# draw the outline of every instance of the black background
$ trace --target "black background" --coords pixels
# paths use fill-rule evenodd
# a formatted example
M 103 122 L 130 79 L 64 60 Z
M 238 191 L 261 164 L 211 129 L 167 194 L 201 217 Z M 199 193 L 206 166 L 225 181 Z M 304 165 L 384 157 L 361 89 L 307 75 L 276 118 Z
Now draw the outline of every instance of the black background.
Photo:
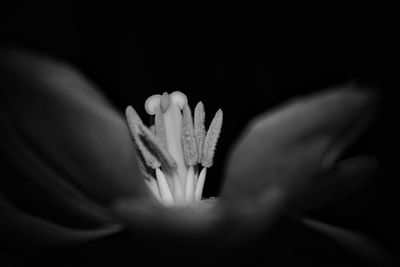
M 319 218 L 368 233 L 394 251 L 399 248 L 393 243 L 400 237 L 398 227 L 400 221 L 395 217 L 398 210 L 398 193 L 399 187 L 394 129 L 397 124 L 397 103 L 396 92 L 398 85 L 396 66 L 396 38 L 395 16 L 374 8 L 368 12 L 358 6 L 354 11 L 341 6 L 339 13 L 331 7 L 322 9 L 310 16 L 295 9 L 291 13 L 286 9 L 277 14 L 276 9 L 256 7 L 249 11 L 243 7 L 216 9 L 212 7 L 192 7 L 184 12 L 180 10 L 181 6 L 173 7 L 174 12 L 168 12 L 162 7 L 143 8 L 114 2 L 91 4 L 84 4 L 72 1 L 27 2 L 3 3 L 0 12 L 0 41 L 2 45 L 26 47 L 48 54 L 72 64 L 104 92 L 122 113 L 127 105 L 133 105 L 144 116 L 143 102 L 151 94 L 179 90 L 187 94 L 192 106 L 199 100 L 204 101 L 208 119 L 221 107 L 225 115 L 222 137 L 219 143 L 214 167 L 210 171 L 206 192 L 209 196 L 216 194 L 221 185 L 224 160 L 232 144 L 248 121 L 254 116 L 293 97 L 354 81 L 367 86 L 375 87 L 380 94 L 381 104 L 377 118 L 369 129 L 347 154 L 366 153 L 375 155 L 381 161 L 381 168 L 375 180 L 365 187 L 361 194 L 334 211 L 326 211 L 316 214 Z

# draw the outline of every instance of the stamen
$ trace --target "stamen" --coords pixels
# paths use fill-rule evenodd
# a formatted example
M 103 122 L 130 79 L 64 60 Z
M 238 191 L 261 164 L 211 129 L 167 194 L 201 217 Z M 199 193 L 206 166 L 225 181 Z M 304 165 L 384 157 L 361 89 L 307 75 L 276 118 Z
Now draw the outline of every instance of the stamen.
M 175 91 L 170 95 L 171 97 L 172 102 L 176 105 L 182 110 L 185 104 L 188 102 L 187 99 L 186 95 L 181 92 L 177 91 Z
M 157 200 L 161 201 L 161 198 L 159 189 L 156 181 L 155 178 L 151 177 L 152 178 L 145 179 L 145 181 L 150 190 L 156 198 Z
M 160 101 L 161 95 L 157 94 L 156 94 L 154 95 L 153 95 L 148 98 L 147 99 L 144 106 L 146 111 L 149 115 L 154 115 L 156 110 L 157 109 L 155 108 L 160 106 Z
M 156 174 L 158 186 L 160 192 L 160 196 L 162 200 L 162 203 L 166 205 L 167 206 L 171 206 L 174 204 L 174 200 L 168 185 L 166 178 L 163 173 L 158 167 L 156 170 Z
M 196 201 L 200 201 L 201 200 L 203 191 L 206 174 L 207 169 L 205 166 L 200 173 L 197 182 L 195 192 L 195 199 Z
M 179 177 L 177 173 L 174 173 L 173 177 L 171 178 L 172 180 L 174 191 L 174 195 L 175 203 L 178 205 L 182 205 L 185 203 L 184 188 Z
M 130 106 L 128 106 L 126 110 L 126 115 L 130 132 L 132 136 L 146 163 L 146 165 L 154 169 L 159 168 L 161 165 L 160 161 L 151 153 L 150 152 L 142 141 L 139 134 L 140 134 L 140 127 L 138 126 L 143 125 L 143 124 L 139 116 L 134 109 Z
M 146 162 L 142 154 L 138 149 L 137 145 L 136 147 L 135 145 L 135 151 L 138 158 L 137 163 L 138 167 L 145 179 L 149 179 L 153 178 L 154 170 L 146 164 Z
M 194 180 L 194 185 L 195 189 L 198 181 L 198 177 L 200 175 L 198 174 L 198 170 L 195 171 Z
M 161 110 L 160 104 L 155 110 L 155 131 L 156 135 L 160 140 L 166 149 L 167 147 L 167 142 L 165 125 L 163 113 Z
M 155 126 L 153 125 L 149 127 L 151 128 L 150 129 L 153 134 L 156 135 L 156 133 Z
M 193 202 L 195 198 L 194 192 L 195 188 L 195 180 L 194 167 L 192 166 L 188 169 L 186 181 L 185 196 L 186 201 L 189 203 Z
M 196 105 L 195 109 L 194 118 L 194 132 L 196 141 L 198 156 L 197 162 L 201 164 L 203 149 L 204 141 L 206 133 L 205 128 L 205 115 L 204 106 L 202 102 L 200 102 Z
M 149 150 L 161 163 L 164 171 L 171 172 L 175 169 L 177 168 L 177 164 L 174 159 L 163 146 L 158 138 L 152 133 L 150 129 L 145 126 L 146 125 L 140 124 L 142 125 L 138 125 L 140 131 L 139 135 L 141 139 L 146 146 Z
M 198 156 L 195 137 L 194 135 L 193 122 L 191 112 L 189 107 L 186 103 L 183 108 L 182 125 L 182 137 L 181 135 L 182 140 L 183 154 L 186 165 L 190 166 L 194 166 L 197 162 Z
M 217 142 L 219 137 L 222 125 L 223 118 L 223 114 L 221 109 L 219 109 L 215 115 L 208 130 L 207 134 L 205 138 L 203 150 L 203 154 L 201 163 L 203 166 L 208 168 L 212 166 L 213 162 L 213 159 Z

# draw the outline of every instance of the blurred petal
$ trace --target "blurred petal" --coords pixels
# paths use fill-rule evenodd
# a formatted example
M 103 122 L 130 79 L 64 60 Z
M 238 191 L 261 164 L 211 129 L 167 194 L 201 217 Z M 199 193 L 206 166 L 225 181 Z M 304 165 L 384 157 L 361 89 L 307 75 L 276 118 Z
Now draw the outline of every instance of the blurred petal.
M 102 230 L 105 226 L 112 224 L 114 220 L 108 212 L 106 205 L 115 199 L 126 197 L 150 197 L 138 170 L 130 136 L 123 119 L 94 87 L 70 67 L 47 58 L 19 50 L 5 50 L 0 53 L 0 129 L 2 135 L 0 142 L 0 157 L 2 161 L 0 168 L 0 197 L 17 210 L 10 212 L 10 208 L 3 211 L 7 219 L 6 228 L 1 228 L 0 235 L 6 234 L 11 240 L 13 235 L 29 238 L 37 235 L 27 230 L 46 233 L 45 229 L 49 225 L 49 233 L 55 233 L 49 240 L 27 240 L 26 242 L 51 244 L 64 241 L 85 240 L 107 232 Z M 32 220 L 34 227 L 22 226 Z M 21 218 L 10 231 L 13 221 Z
M 156 203 L 146 200 L 142 202 L 132 201 L 127 200 L 116 203 L 114 210 L 117 217 L 124 221 L 133 234 L 140 235 L 142 241 L 144 239 L 154 248 L 161 248 L 172 242 L 185 244 L 189 250 L 194 246 L 199 246 L 211 249 L 229 247 L 245 243 L 254 239 L 261 233 L 265 233 L 277 219 L 283 204 L 283 193 L 275 188 L 271 188 L 262 196 L 250 203 L 239 202 L 236 206 L 218 199 L 208 199 L 188 207 L 179 207 L 167 208 Z M 197 253 L 196 249 L 188 254 Z
M 47 58 L 38 56 L 18 50 L 9 50 L 1 54 L 0 68 L 1 108 L 7 119 L 7 127 L 12 127 L 13 134 L 17 136 L 6 136 L 6 141 L 2 145 L 6 148 L 0 152 L 12 158 L 17 167 L 23 168 L 28 165 L 36 165 L 32 162 L 20 161 L 28 149 L 39 161 L 48 166 L 91 197 L 101 202 L 106 203 L 117 197 L 140 195 L 147 192 L 138 170 L 131 140 L 124 120 L 92 85 L 70 67 Z M 14 141 L 19 142 L 19 148 L 14 149 Z M 2 120 L 1 125 L 5 127 Z
M 375 176 L 378 167 L 378 163 L 376 159 L 366 156 L 358 156 L 343 160 L 334 165 L 328 173 L 316 181 L 313 190 L 310 194 L 304 195 L 303 201 L 306 205 L 300 209 L 304 212 L 317 209 L 321 207 L 332 207 L 337 204 L 342 203 L 358 192 L 366 182 Z M 314 201 L 312 200 L 318 199 L 318 201 Z
M 272 256 L 283 266 L 301 265 L 302 266 L 398 266 L 396 255 L 389 252 L 383 247 L 378 244 L 372 239 L 362 233 L 345 229 L 307 218 L 285 218 L 276 228 L 274 233 L 276 240 L 275 248 L 278 248 Z
M 351 85 L 290 102 L 285 106 L 272 112 L 262 115 L 253 121 L 233 149 L 226 167 L 226 177 L 223 195 L 229 198 L 251 198 L 266 189 L 275 186 L 281 188 L 287 195 L 291 204 L 297 205 L 301 204 L 298 197 L 311 192 L 317 180 L 328 172 L 341 152 L 356 138 L 369 122 L 373 113 L 374 101 L 373 95 L 369 92 L 358 90 Z
M 346 249 L 351 254 L 353 259 L 365 265 L 372 266 L 395 266 L 394 261 L 394 257 L 384 249 L 367 236 L 363 234 L 327 224 L 323 222 L 318 221 L 307 218 L 304 218 L 300 220 L 303 224 L 324 235 L 334 242 L 336 242 Z
M 25 213 L 17 209 L 5 200 L 0 198 L 0 215 L 1 219 L 0 224 L 1 229 L 5 229 L 8 231 L 0 231 L 0 248 L 10 248 L 17 247 L 20 249 L 32 251 L 33 250 L 39 250 L 51 248 L 55 246 L 64 246 L 89 241 L 119 231 L 121 227 L 117 224 L 108 224 L 98 228 L 89 230 L 87 229 L 78 229 L 70 228 L 55 224 L 37 217 Z

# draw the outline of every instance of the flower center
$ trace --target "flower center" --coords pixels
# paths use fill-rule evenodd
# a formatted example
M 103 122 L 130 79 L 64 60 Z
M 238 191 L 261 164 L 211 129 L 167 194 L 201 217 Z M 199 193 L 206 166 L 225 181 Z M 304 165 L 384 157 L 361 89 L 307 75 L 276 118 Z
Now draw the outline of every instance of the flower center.
M 216 146 L 222 126 L 223 114 L 221 110 L 217 111 L 206 133 L 205 126 L 205 115 L 204 106 L 201 101 L 196 105 L 193 119 L 187 98 L 183 93 L 176 91 L 170 94 L 166 92 L 162 95 L 154 95 L 148 98 L 145 103 L 145 111 L 152 116 L 154 123 L 150 128 L 146 127 L 134 109 L 130 106 L 125 110 L 130 131 L 134 140 L 137 154 L 139 159 L 138 163 L 150 190 L 157 199 L 166 206 L 181 205 L 187 205 L 201 200 L 207 171 L 212 165 Z

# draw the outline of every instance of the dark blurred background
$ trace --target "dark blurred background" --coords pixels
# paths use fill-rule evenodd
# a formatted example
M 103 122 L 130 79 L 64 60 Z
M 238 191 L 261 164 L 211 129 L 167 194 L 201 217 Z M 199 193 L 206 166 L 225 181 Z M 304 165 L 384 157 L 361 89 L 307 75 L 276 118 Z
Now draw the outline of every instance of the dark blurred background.
M 238 136 L 243 128 L 252 117 L 293 97 L 353 81 L 379 91 L 381 105 L 376 119 L 368 131 L 346 154 L 365 153 L 373 154 L 380 160 L 381 168 L 375 180 L 364 187 L 361 193 L 335 209 L 315 214 L 319 218 L 368 233 L 395 251 L 399 248 L 395 243 L 400 236 L 398 226 L 400 222 L 395 216 L 399 209 L 397 158 L 394 130 L 398 120 L 396 116 L 398 79 L 395 69 L 396 37 L 398 30 L 395 25 L 395 18 L 388 13 L 382 13 L 377 9 L 367 12 L 361 8 L 338 13 L 329 7 L 311 16 L 299 12 L 276 14 L 275 10 L 256 8 L 252 12 L 238 6 L 236 10 L 223 9 L 204 12 L 200 7 L 180 12 L 179 6 L 171 13 L 158 6 L 160 10 L 110 2 L 86 4 L 77 1 L 17 2 L 0 5 L 0 45 L 24 47 L 56 57 L 73 65 L 83 73 L 123 112 L 128 105 L 134 105 L 144 117 L 143 103 L 150 94 L 179 90 L 187 94 L 192 105 L 201 99 L 204 103 L 209 121 L 218 108 L 222 108 L 225 114 L 223 130 L 217 151 L 215 166 L 210 171 L 206 189 L 207 195 L 215 195 L 220 187 L 224 160 L 230 146 Z

